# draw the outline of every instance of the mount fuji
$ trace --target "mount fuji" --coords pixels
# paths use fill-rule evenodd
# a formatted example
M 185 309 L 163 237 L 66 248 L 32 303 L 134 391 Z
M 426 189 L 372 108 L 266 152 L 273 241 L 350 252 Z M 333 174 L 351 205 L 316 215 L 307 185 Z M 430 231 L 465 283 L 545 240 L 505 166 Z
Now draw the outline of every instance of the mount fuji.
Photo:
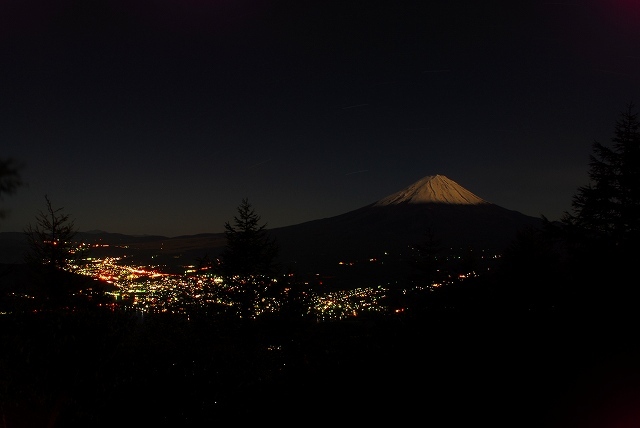
M 501 253 L 516 236 L 518 231 L 530 227 L 538 228 L 542 226 L 542 220 L 486 201 L 444 175 L 430 175 L 417 181 L 399 191 L 361 208 L 339 215 L 285 227 L 271 229 L 270 233 L 279 242 L 281 261 L 305 269 L 310 269 L 321 261 L 334 266 L 340 261 L 381 257 L 382 254 L 400 254 L 407 251 L 408 247 L 422 243 L 428 230 L 443 246 L 451 248 L 486 250 Z

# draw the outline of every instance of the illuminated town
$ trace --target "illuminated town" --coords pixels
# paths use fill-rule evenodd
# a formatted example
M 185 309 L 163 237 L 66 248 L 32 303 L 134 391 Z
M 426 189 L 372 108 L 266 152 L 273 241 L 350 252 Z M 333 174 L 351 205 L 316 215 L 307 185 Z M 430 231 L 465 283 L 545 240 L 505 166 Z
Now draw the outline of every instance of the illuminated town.
M 132 266 L 127 264 L 127 259 L 123 257 L 108 257 L 104 258 L 89 258 L 84 266 L 77 266 L 78 273 L 113 284 L 118 289 L 107 293 L 112 295 L 116 304 L 123 309 L 134 309 L 142 312 L 182 314 L 187 315 L 196 311 L 201 313 L 226 307 L 233 311 L 234 304 L 220 278 L 210 275 L 191 275 L 190 269 L 183 275 L 163 273 L 162 266 Z M 310 295 L 308 313 L 321 321 L 336 320 L 355 316 L 370 311 L 384 311 L 384 306 L 380 304 L 380 300 L 385 294 L 385 289 L 381 287 L 371 287 L 357 289 Z M 277 312 L 282 304 L 273 298 L 256 301 L 255 312 L 256 316 L 269 312 Z
M 239 313 L 237 302 L 232 301 L 233 290 L 223 283 L 222 279 L 210 273 L 200 271 L 193 265 L 183 266 L 184 274 L 169 273 L 165 265 L 136 265 L 131 257 L 123 256 L 85 257 L 80 264 L 69 266 L 77 273 L 103 281 L 115 287 L 106 293 L 113 297 L 112 307 L 124 310 L 134 310 L 143 313 L 165 313 L 189 316 L 195 313 L 206 314 Z M 305 307 L 301 315 L 311 316 L 318 322 L 332 321 L 358 317 L 370 313 L 380 313 L 390 311 L 383 302 L 389 291 L 389 284 L 372 284 L 371 286 L 361 287 L 346 290 L 312 291 L 307 287 L 301 297 Z M 263 297 L 254 302 L 252 317 L 256 318 L 267 313 L 276 313 L 282 309 L 283 302 L 273 297 Z M 478 275 L 474 272 L 457 275 L 457 280 L 462 280 L 466 277 Z M 433 282 L 427 289 L 433 289 L 443 284 Z M 339 262 L 344 266 L 353 266 L 355 262 Z M 375 263 L 376 259 L 370 259 L 369 263 Z

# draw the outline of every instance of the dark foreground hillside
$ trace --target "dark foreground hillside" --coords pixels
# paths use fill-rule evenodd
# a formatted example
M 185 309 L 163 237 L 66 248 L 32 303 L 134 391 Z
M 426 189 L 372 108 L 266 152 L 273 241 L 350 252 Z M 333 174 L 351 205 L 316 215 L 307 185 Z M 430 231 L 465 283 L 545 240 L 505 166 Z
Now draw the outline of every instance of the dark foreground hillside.
M 627 317 L 549 313 L 515 313 L 444 308 L 413 316 L 381 316 L 364 319 L 322 323 L 278 320 L 242 324 L 230 319 L 148 315 L 93 309 L 66 312 L 27 313 L 0 316 L 0 427 L 103 427 L 126 423 L 147 426 L 215 426 L 219 423 L 304 424 L 314 423 L 401 424 L 418 420 L 425 426 L 452 426 L 479 425 L 519 427 L 632 427 L 640 420 L 640 351 L 633 328 L 626 328 Z

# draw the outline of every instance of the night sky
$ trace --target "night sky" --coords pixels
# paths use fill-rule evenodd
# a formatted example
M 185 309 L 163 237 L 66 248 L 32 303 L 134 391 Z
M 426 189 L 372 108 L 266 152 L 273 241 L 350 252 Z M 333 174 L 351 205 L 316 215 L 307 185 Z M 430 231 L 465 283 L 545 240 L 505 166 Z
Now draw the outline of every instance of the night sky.
M 634 0 L 500 1 L 354 1 L 40 0 L 0 1 L 0 156 L 24 162 L 22 177 L 26 185 L 0 202 L 9 215 L 0 222 L 0 231 L 22 231 L 45 206 L 44 194 L 73 217 L 80 232 L 97 229 L 110 232 L 173 236 L 223 231 L 225 221 L 232 220 L 242 199 L 247 197 L 268 227 L 278 227 L 341 214 L 374 202 L 428 175 L 442 174 L 489 202 L 530 215 L 558 219 L 569 207 L 578 187 L 587 183 L 588 160 L 594 141 L 609 143 L 617 119 L 630 101 L 640 107 L 640 4 Z

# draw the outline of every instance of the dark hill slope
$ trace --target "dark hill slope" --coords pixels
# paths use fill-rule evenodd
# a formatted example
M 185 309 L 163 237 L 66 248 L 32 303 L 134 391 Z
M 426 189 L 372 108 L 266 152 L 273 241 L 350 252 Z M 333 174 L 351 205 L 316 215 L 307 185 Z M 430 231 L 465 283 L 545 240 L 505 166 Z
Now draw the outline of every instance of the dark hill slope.
M 445 248 L 469 248 L 502 252 L 515 237 L 519 230 L 529 227 L 540 227 L 543 220 L 489 203 L 474 205 L 458 205 L 438 203 L 428 203 L 418 204 L 402 203 L 391 205 L 380 205 L 372 204 L 338 216 L 312 221 L 292 226 L 274 229 L 270 231 L 280 245 L 282 261 L 306 268 L 320 262 L 334 264 L 339 261 L 360 260 L 382 256 L 386 254 L 401 255 L 410 247 L 424 241 L 425 233 L 430 230 Z

